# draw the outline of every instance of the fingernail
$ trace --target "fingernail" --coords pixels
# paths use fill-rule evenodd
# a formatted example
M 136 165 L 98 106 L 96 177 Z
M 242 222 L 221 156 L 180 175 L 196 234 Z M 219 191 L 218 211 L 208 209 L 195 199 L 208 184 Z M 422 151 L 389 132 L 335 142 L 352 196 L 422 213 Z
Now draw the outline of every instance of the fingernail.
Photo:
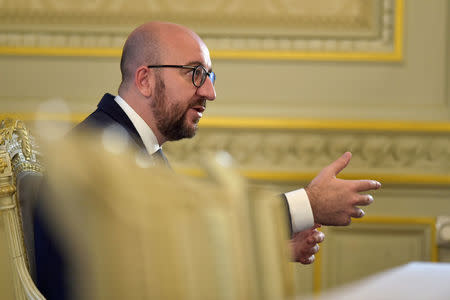
M 324 240 L 325 236 L 325 234 L 321 232 L 320 237 L 321 242 Z
M 318 253 L 318 252 L 320 248 L 320 247 L 317 243 L 315 247 L 313 250 L 313 254 Z
M 377 188 L 381 187 L 381 183 L 377 181 L 374 180 L 373 183 L 373 185 Z
M 367 195 L 368 199 L 369 199 L 368 202 L 371 203 L 375 200 L 374 199 L 371 195 Z

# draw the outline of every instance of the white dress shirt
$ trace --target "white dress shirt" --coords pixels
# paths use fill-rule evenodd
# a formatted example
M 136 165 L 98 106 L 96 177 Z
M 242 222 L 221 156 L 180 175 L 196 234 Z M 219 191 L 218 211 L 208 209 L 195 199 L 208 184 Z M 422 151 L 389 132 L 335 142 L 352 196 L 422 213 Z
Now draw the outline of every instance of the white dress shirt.
M 295 233 L 309 228 L 314 225 L 314 220 L 312 211 L 306 191 L 303 189 L 298 189 L 285 194 L 288 204 L 291 217 L 292 227 L 292 232 Z M 115 100 L 125 113 L 135 127 L 142 140 L 147 152 L 151 155 L 161 148 L 151 128 L 147 124 L 134 110 L 124 99 L 117 95 Z
M 117 95 L 115 98 L 116 103 L 119 105 L 128 117 L 136 129 L 143 142 L 144 145 L 149 155 L 153 154 L 161 148 L 159 144 L 155 135 L 152 130 L 147 124 L 135 111 L 124 99 Z

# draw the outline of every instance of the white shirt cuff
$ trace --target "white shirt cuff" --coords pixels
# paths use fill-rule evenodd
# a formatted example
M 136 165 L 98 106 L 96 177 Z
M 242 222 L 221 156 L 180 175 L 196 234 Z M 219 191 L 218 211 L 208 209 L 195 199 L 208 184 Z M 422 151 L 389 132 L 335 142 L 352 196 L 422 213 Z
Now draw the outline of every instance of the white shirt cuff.
M 292 232 L 295 233 L 299 232 L 303 230 L 311 228 L 314 224 L 314 219 L 311 207 L 307 193 L 303 188 L 298 190 L 292 191 L 285 194 L 289 207 L 291 217 L 292 227 Z

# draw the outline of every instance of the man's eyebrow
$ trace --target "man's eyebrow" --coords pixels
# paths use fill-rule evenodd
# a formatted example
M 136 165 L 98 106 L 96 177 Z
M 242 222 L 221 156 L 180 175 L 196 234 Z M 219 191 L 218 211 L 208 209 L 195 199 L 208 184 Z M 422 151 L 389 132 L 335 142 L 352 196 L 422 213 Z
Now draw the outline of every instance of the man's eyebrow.
M 190 65 L 195 66 L 201 65 L 206 68 L 203 64 L 202 62 L 198 61 L 193 61 L 186 63 L 186 65 Z M 211 67 L 209 70 L 207 69 L 208 72 L 211 72 L 212 71 Z

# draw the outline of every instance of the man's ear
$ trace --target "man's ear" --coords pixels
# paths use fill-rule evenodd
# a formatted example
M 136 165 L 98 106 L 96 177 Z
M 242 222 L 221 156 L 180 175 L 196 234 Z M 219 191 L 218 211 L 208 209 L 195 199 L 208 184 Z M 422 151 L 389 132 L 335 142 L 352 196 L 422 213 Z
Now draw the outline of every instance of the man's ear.
M 142 95 L 146 97 L 150 97 L 152 93 L 153 88 L 154 78 L 153 72 L 147 67 L 145 66 L 141 66 L 136 70 L 134 78 L 135 85 Z

